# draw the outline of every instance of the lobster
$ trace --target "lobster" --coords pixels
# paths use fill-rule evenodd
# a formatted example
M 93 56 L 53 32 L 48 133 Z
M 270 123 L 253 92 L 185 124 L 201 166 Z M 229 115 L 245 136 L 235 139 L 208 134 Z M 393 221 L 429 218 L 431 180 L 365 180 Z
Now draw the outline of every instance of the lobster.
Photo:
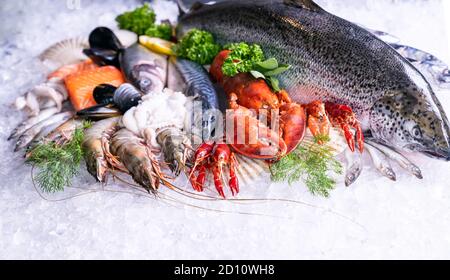
M 225 76 L 222 71 L 222 66 L 230 51 L 225 49 L 217 55 L 212 64 L 210 70 L 211 77 L 222 86 L 228 98 L 229 109 L 226 114 L 227 128 L 226 135 L 227 141 L 235 152 L 251 158 L 269 160 L 281 158 L 295 149 L 304 137 L 306 129 L 306 117 L 304 109 L 300 104 L 292 102 L 287 92 L 283 90 L 276 92 L 271 89 L 264 79 L 258 79 L 247 73 L 240 73 L 232 77 Z M 266 116 L 270 125 L 260 121 L 262 116 Z M 231 122 L 232 129 L 228 129 Z

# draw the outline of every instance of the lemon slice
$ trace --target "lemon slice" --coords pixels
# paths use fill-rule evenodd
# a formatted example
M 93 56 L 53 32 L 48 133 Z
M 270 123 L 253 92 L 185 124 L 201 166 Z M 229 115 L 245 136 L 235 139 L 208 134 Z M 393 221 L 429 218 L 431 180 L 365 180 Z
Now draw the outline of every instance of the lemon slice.
M 155 52 L 158 53 L 166 55 L 175 55 L 175 54 L 172 49 L 172 48 L 175 44 L 172 42 L 160 38 L 145 36 L 147 35 L 141 35 L 143 36 L 139 36 L 139 43 L 144 46 L 150 50 Z

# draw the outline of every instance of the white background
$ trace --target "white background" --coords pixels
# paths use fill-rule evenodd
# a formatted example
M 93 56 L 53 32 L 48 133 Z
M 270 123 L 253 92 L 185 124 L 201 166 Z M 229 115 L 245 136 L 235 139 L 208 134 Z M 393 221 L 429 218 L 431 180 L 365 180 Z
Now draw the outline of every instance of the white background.
M 398 181 L 393 183 L 381 177 L 366 158 L 366 167 L 357 183 L 348 189 L 340 183 L 329 199 L 311 196 L 300 182 L 292 186 L 281 184 L 268 184 L 266 180 L 244 188 L 239 197 L 288 198 L 305 202 L 313 206 L 274 202 L 243 204 L 227 202 L 201 202 L 178 196 L 180 202 L 171 207 L 167 200 L 122 193 L 100 191 L 102 187 L 85 171 L 84 165 L 73 186 L 99 191 L 60 202 L 52 202 L 41 199 L 35 191 L 30 180 L 30 167 L 25 166 L 21 155 L 12 153 L 13 144 L 5 141 L 12 128 L 24 118 L 10 106 L 14 99 L 43 78 L 42 68 L 33 58 L 51 44 L 64 38 L 87 34 L 98 25 L 114 26 L 115 15 L 136 5 L 133 1 L 81 1 L 80 6 L 66 5 L 66 1 L 15 1 L 2 1 L 0 8 L 0 109 L 0 229 L 0 258 L 108 258 L 145 258 L 149 259 L 196 258 L 216 259 L 221 258 L 244 259 L 339 258 L 450 258 L 450 164 L 415 155 L 410 156 L 422 169 L 425 178 L 420 181 L 403 172 L 396 166 Z M 445 28 L 445 18 L 450 19 L 448 0 L 408 1 L 369 0 L 365 1 L 343 1 L 319 0 L 323 7 L 343 17 L 375 29 L 388 31 L 410 44 L 430 52 L 450 62 L 449 42 Z M 160 18 L 176 18 L 176 7 L 165 1 L 158 1 L 156 8 Z M 217 213 L 185 206 L 183 202 L 217 209 L 265 214 L 265 216 Z M 57 199 L 77 194 L 85 194 L 85 190 L 67 189 L 65 193 L 46 197 Z M 450 113 L 449 93 L 439 93 L 439 98 Z M 128 191 L 125 185 L 115 185 L 111 182 L 107 189 Z M 175 196 L 171 191 L 162 190 L 163 194 Z M 448 11 L 444 17 L 443 1 Z

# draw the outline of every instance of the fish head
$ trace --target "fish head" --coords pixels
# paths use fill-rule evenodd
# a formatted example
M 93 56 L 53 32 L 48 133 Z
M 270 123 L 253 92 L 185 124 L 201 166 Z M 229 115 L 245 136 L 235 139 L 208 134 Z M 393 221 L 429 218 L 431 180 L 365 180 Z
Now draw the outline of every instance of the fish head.
M 439 102 L 432 91 L 431 87 L 418 88 L 416 85 L 405 89 L 393 91 L 383 97 L 376 102 L 370 111 L 370 128 L 373 136 L 379 141 L 387 145 L 401 150 L 414 151 L 419 152 L 431 157 L 440 159 L 450 161 L 450 147 L 449 140 L 450 133 L 448 120 Z
M 139 90 L 146 94 L 152 92 L 161 92 L 164 88 L 164 82 L 161 76 L 163 76 L 159 73 L 160 68 L 152 64 L 140 64 L 135 66 L 132 72 L 132 79 Z

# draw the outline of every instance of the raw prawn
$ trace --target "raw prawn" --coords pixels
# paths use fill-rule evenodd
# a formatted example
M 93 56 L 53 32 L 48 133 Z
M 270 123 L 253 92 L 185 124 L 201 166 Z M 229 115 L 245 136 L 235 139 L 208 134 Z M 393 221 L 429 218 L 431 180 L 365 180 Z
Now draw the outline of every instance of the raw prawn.
M 111 131 L 111 129 L 115 127 L 120 119 L 120 117 L 115 117 L 106 119 L 96 122 L 89 128 L 85 130 L 84 139 L 82 145 L 83 150 L 87 168 L 88 172 L 96 178 L 99 182 L 105 182 L 108 168 L 107 160 L 106 160 L 102 143 L 102 139 L 104 131 Z
M 126 168 L 135 181 L 150 192 L 156 193 L 161 183 L 171 186 L 170 185 L 167 180 L 168 178 L 163 173 L 155 155 L 145 143 L 143 139 L 138 137 L 131 131 L 125 128 L 122 128 L 115 133 L 111 139 L 110 146 L 112 154 L 114 154 Z
M 143 138 L 148 145 L 154 148 L 162 148 L 165 159 L 169 164 L 175 173 L 179 173 L 179 168 L 185 166 L 187 148 L 191 145 L 190 140 L 186 137 L 185 128 L 188 119 L 187 117 L 188 113 L 187 106 L 191 99 L 179 92 L 174 92 L 170 89 L 166 89 L 162 92 L 143 96 L 142 101 L 138 106 L 132 108 L 125 113 L 122 120 L 124 126 L 135 134 Z M 181 151 L 183 151 L 183 155 L 180 155 Z

